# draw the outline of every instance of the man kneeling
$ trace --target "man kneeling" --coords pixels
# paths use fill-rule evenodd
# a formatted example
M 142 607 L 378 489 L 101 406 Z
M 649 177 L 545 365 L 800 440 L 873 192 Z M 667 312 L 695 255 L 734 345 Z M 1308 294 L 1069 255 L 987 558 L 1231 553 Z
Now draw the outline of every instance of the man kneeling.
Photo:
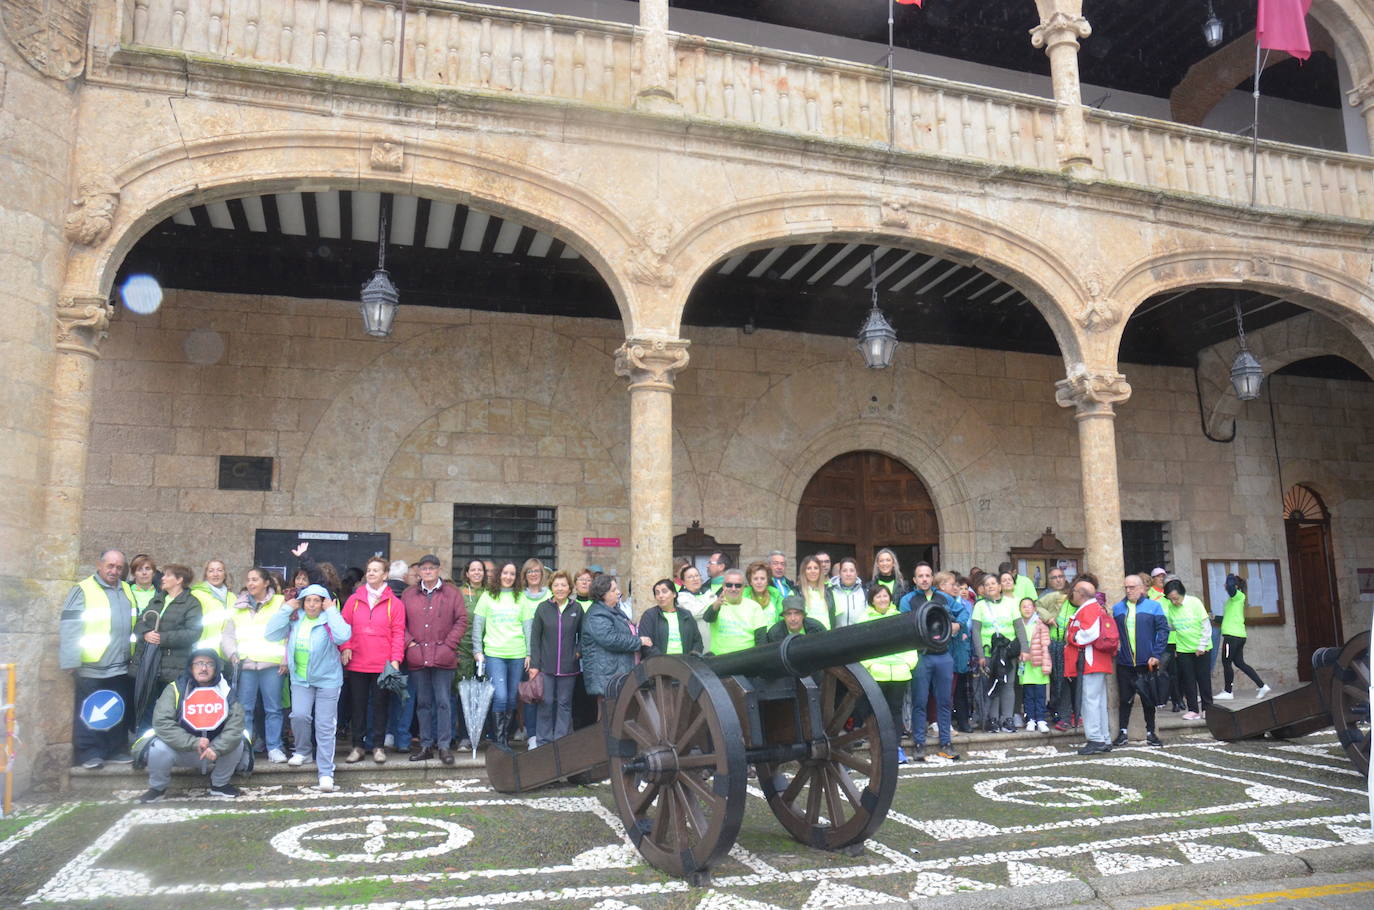
M 164 689 L 154 709 L 153 724 L 155 735 L 148 748 L 149 789 L 137 800 L 141 803 L 157 802 L 164 797 L 174 766 L 197 767 L 204 763 L 210 766 L 210 795 L 215 798 L 236 799 L 240 791 L 229 782 L 239 763 L 244 747 L 244 710 L 221 671 L 220 659 L 213 649 L 198 649 L 191 654 L 187 672 Z

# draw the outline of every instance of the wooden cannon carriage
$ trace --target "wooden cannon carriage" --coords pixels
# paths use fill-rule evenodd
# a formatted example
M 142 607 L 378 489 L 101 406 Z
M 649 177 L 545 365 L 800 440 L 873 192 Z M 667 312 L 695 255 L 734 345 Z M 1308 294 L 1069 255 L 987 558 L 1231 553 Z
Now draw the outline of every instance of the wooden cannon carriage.
M 1370 721 L 1370 631 L 1355 635 L 1342 646 L 1317 649 L 1312 656 L 1314 679 L 1304 686 L 1235 711 L 1215 703 L 1207 712 L 1208 729 L 1217 740 L 1229 741 L 1261 737 L 1267 734 L 1282 739 L 1299 737 L 1334 726 L 1341 744 L 1354 765 L 1363 775 L 1369 772 L 1371 746 Z
M 735 841 L 745 814 L 749 764 L 756 768 L 758 784 L 775 816 L 793 838 L 816 849 L 858 851 L 885 819 L 895 791 L 900 724 L 895 726 L 878 686 L 858 661 L 949 641 L 951 620 L 942 606 L 927 604 L 907 613 L 706 659 L 689 656 L 654 656 L 615 681 L 606 697 L 601 722 L 521 754 L 494 746 L 486 755 L 490 784 L 500 792 L 525 792 L 566 778 L 581 783 L 608 777 L 625 830 L 648 862 L 660 870 L 701 885 Z M 875 709 L 851 726 L 847 722 L 864 701 Z

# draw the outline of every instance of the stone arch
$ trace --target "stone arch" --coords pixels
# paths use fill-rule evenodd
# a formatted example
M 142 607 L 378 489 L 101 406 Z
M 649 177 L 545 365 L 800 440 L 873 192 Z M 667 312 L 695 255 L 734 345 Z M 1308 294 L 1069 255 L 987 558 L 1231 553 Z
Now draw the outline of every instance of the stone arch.
M 429 420 L 436 418 L 475 427 L 473 414 L 454 412 L 458 407 L 518 399 L 534 403 L 543 412 L 571 420 L 577 415 L 597 415 L 586 423 L 598 448 L 592 452 L 579 442 L 576 456 L 600 462 L 608 470 L 586 474 L 578 480 L 589 503 L 624 503 L 628 461 L 623 441 L 628 435 L 628 411 L 621 381 L 614 375 L 611 356 L 593 339 L 583 339 L 504 319 L 499 322 L 476 322 L 429 331 L 392 347 L 361 371 L 336 397 L 317 422 L 305 447 L 293 492 L 292 513 L 303 518 L 315 516 L 352 517 L 371 521 L 377 515 L 383 481 L 390 475 L 406 476 L 393 470 L 393 461 Z M 520 458 L 541 457 L 560 435 L 556 427 L 542 437 L 533 456 L 506 451 L 433 453 L 441 458 L 485 457 L 512 471 L 514 483 L 527 471 Z M 493 414 L 488 406 L 483 422 L 501 436 L 517 433 L 514 410 Z M 340 477 L 350 478 L 351 486 L 341 491 Z M 455 432 L 435 424 L 434 434 Z
M 975 513 L 984 512 L 977 530 L 998 533 L 1016 530 L 990 527 L 992 512 L 981 505 L 1015 489 L 1015 476 L 991 424 L 977 413 L 977 407 L 935 376 L 918 369 L 913 352 L 905 351 L 891 370 L 870 371 L 848 359 L 817 362 L 777 383 L 751 403 L 738 423 L 740 429 L 722 442 L 718 463 L 710 468 L 710 483 L 721 524 L 745 528 L 753 521 L 761 542 L 791 540 L 795 535 L 799 502 L 808 481 L 824 464 L 842 453 L 861 449 L 881 452 L 902 462 L 924 482 L 939 514 L 941 551 L 952 563 L 969 561 L 981 546 L 975 538 Z
M 787 242 L 798 243 L 856 239 L 887 242 L 929 250 L 954 261 L 978 267 L 1024 292 L 1051 327 L 1067 366 L 1081 361 L 1085 347 L 1079 326 L 1096 318 L 1087 302 L 1096 298 L 1066 260 L 1048 246 L 1001 223 L 923 199 L 896 198 L 880 200 L 863 193 L 809 192 L 762 197 L 712 214 L 686 227 L 674 242 L 669 253 L 678 266 L 683 291 L 671 319 L 669 332 L 679 334 L 688 293 L 710 267 L 726 256 Z
M 1246 334 L 1248 346 L 1269 375 L 1290 364 L 1313 357 L 1331 355 L 1341 356 L 1374 377 L 1374 356 L 1350 333 L 1321 314 L 1310 312 Z M 1212 392 L 1207 399 L 1214 402 L 1207 413 L 1209 432 L 1215 436 L 1225 435 L 1242 406 L 1230 382 L 1229 371 L 1240 348 L 1238 339 L 1232 339 L 1207 348 L 1199 357 L 1199 368 L 1204 386 Z
M 106 175 L 107 184 L 117 190 L 119 201 L 109 231 L 91 246 L 73 245 L 62 292 L 65 298 L 105 298 L 109 293 L 118 267 L 131 247 L 153 226 L 189 204 L 203 204 L 249 194 L 330 188 L 421 194 L 439 201 L 475 204 L 500 216 L 513 218 L 568 242 L 596 268 L 611 290 L 628 334 L 633 334 L 636 324 L 635 284 L 625 278 L 621 266 L 639 250 L 635 229 L 608 202 L 535 166 L 489 155 L 442 140 L 404 139 L 401 170 L 393 172 L 369 166 L 374 143 L 382 137 L 320 130 L 285 130 L 189 140 L 152 149 L 130 158 Z

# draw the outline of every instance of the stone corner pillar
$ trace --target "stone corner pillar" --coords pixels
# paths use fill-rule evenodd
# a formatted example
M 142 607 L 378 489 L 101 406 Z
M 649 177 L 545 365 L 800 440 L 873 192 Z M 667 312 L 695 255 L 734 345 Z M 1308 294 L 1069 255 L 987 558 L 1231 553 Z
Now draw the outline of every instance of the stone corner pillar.
M 651 584 L 671 573 L 673 500 L 672 450 L 673 446 L 672 397 L 675 375 L 689 364 L 688 341 L 674 338 L 629 338 L 615 353 L 615 374 L 628 379 L 630 402 L 630 463 L 629 496 L 631 549 L 630 556 L 630 578 L 637 616 L 652 605 Z
M 32 618 L 56 639 L 59 610 L 65 590 L 55 589 L 75 581 L 79 561 L 86 468 L 93 404 L 95 364 L 115 309 L 104 296 L 70 296 L 61 298 L 56 309 L 55 359 L 49 404 L 48 441 L 48 471 L 41 536 L 36 551 L 36 564 L 45 567 L 44 576 L 55 581 L 47 593 L 47 603 Z M 39 789 L 67 789 L 71 755 L 71 713 L 64 707 L 72 702 L 72 675 L 54 670 L 45 659 L 41 673 L 44 702 L 60 707 L 29 718 L 38 729 L 30 741 L 36 752 L 32 769 L 34 785 Z
M 1075 177 L 1087 177 L 1093 174 L 1093 164 L 1087 147 L 1085 113 L 1082 103 L 1078 60 L 1079 40 L 1091 35 L 1091 25 L 1081 14 L 1082 0 L 1042 0 L 1037 4 L 1041 11 L 1041 23 L 1029 31 L 1033 47 L 1044 48 L 1049 58 L 1054 99 L 1057 103 L 1056 117 L 1058 154 L 1061 170 Z
M 642 66 L 640 81 L 633 103 L 636 109 L 664 113 L 679 113 L 680 107 L 670 83 L 673 50 L 668 37 L 669 13 L 668 0 L 639 0 L 640 19 L 637 31 L 641 42 Z
M 1358 109 L 1364 121 L 1370 147 L 1374 150 L 1374 76 L 1370 76 L 1347 92 L 1347 97 L 1349 105 Z

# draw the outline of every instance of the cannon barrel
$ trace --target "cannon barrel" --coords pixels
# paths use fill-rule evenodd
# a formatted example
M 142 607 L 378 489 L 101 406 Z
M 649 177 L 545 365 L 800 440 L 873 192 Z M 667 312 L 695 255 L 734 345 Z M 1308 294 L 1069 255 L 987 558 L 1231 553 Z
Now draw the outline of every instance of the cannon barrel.
M 824 669 L 914 649 L 923 649 L 947 643 L 951 636 L 951 623 L 947 609 L 933 602 L 927 602 L 909 612 L 831 630 L 821 634 L 789 636 L 782 641 L 736 652 L 706 658 L 705 663 L 717 676 L 725 677 L 737 675 L 770 678 L 806 676 Z

